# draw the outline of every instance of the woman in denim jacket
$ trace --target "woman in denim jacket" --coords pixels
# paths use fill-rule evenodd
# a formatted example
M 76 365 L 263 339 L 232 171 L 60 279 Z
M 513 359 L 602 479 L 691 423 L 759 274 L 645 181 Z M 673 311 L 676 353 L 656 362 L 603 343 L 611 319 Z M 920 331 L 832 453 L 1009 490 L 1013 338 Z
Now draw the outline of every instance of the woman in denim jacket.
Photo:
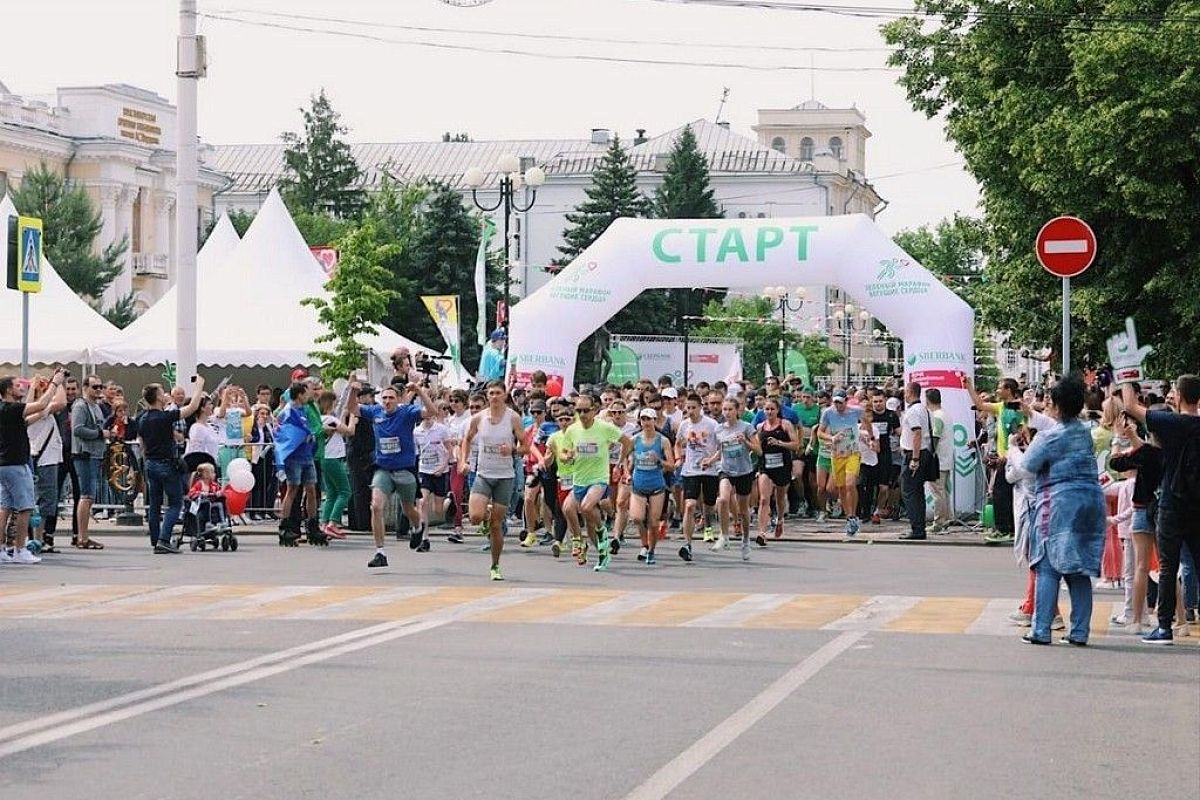
M 1081 646 L 1087 645 L 1093 602 L 1090 576 L 1099 576 L 1105 539 L 1107 510 L 1099 483 L 1091 435 L 1078 416 L 1084 405 L 1084 386 L 1080 377 L 1072 373 L 1050 390 L 1050 415 L 1061 423 L 1058 427 L 1038 434 L 1026 452 L 1024 468 L 1035 476 L 1034 514 L 1028 540 L 1029 564 L 1038 572 L 1032 630 L 1023 640 L 1031 644 L 1049 644 L 1051 640 L 1051 623 L 1061 581 L 1065 579 L 1071 599 L 1071 626 L 1065 643 Z

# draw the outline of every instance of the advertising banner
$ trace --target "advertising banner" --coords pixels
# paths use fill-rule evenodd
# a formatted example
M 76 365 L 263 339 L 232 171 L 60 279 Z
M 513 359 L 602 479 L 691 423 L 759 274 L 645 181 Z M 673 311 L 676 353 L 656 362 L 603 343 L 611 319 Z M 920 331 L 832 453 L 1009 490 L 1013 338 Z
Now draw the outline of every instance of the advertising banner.
M 421 296 L 422 300 L 435 323 L 448 348 L 448 352 L 456 366 L 461 364 L 461 337 L 459 321 L 459 297 L 455 295 L 441 295 L 437 296 Z
M 612 366 L 606 381 L 619 384 L 644 378 L 656 380 L 663 375 L 670 375 L 676 385 L 691 384 L 702 381 L 710 384 L 718 380 L 728 381 L 732 371 L 740 378 L 741 364 L 738 344 L 731 342 L 718 342 L 691 339 L 688 346 L 688 378 L 683 377 L 684 346 L 682 337 L 648 339 L 613 335 L 610 351 Z

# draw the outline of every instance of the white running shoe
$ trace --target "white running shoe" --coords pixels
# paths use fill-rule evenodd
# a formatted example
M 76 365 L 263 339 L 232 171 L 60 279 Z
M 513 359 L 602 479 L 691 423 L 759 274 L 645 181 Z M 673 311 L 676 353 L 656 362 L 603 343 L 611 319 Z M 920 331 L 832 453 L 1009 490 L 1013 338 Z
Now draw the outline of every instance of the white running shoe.
M 716 552 L 723 550 L 727 544 L 727 537 L 723 534 L 719 534 L 715 542 L 710 548 L 711 551 Z
M 40 563 L 42 559 L 24 548 L 20 548 L 13 554 L 12 563 L 24 565 L 31 565 Z
M 0 564 L 8 564 L 15 563 L 15 559 L 13 551 L 6 547 L 0 546 Z

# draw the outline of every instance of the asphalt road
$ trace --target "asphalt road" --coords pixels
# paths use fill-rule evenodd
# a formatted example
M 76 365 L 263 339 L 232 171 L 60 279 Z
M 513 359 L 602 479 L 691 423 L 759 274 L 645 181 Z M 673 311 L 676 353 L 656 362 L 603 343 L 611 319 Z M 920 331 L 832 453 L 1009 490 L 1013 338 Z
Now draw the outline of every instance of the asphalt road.
M 699 549 L 697 563 L 685 565 L 666 548 L 656 569 L 637 564 L 627 549 L 604 576 L 552 558 L 545 550 L 506 552 L 504 584 L 486 582 L 487 557 L 472 547 L 437 543 L 429 555 L 390 545 L 392 567 L 380 575 L 364 568 L 372 548 L 362 540 L 318 548 L 279 549 L 268 538 L 245 537 L 239 552 L 152 556 L 140 538 L 110 538 L 105 552 L 66 552 L 37 567 L 0 567 L 0 725 L 0 796 L 7 800 L 59 798 L 562 798 L 946 798 L 1198 796 L 1200 782 L 1200 635 L 1154 650 L 1104 623 L 1120 593 L 1099 590 L 1090 648 L 1028 647 L 1003 620 L 1025 585 L 1007 549 L 774 543 L 744 564 L 734 550 L 715 555 Z

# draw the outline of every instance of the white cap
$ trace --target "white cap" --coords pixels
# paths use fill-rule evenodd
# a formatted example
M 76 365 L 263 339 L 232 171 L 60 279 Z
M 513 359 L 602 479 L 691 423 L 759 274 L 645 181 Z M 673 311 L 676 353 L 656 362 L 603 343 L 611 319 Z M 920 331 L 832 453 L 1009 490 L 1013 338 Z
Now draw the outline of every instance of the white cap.
M 663 398 L 678 399 L 678 391 L 673 387 L 666 387 L 659 393 Z
M 894 397 L 890 397 L 892 398 L 888 398 L 885 405 L 888 410 L 895 411 L 899 410 L 900 406 L 900 400 Z

